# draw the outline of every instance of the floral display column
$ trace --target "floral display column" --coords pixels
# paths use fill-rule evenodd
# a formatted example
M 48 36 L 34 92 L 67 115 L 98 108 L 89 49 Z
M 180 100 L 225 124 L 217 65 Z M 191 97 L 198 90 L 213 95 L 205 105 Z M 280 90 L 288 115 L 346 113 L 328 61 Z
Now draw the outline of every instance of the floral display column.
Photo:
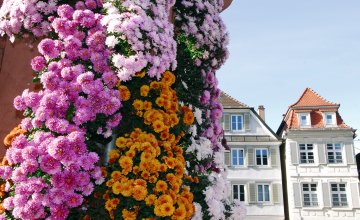
M 109 0 L 63 1 L 59 0 L 37 1 L 6 0 L 0 11 L 0 33 L 16 44 L 21 36 L 33 39 L 42 38 L 36 46 L 39 53 L 30 61 L 34 74 L 34 81 L 39 87 L 38 91 L 26 90 L 14 99 L 14 107 L 25 115 L 21 122 L 21 129 L 11 134 L 7 141 L 10 146 L 6 152 L 4 165 L 0 167 L 1 187 L 0 219 L 235 219 L 242 219 L 245 212 L 241 206 L 230 202 L 223 156 L 224 146 L 217 142 L 222 133 L 220 122 L 222 108 L 217 99 L 220 93 L 215 73 L 226 59 L 228 36 L 219 14 L 232 1 L 215 1 Z

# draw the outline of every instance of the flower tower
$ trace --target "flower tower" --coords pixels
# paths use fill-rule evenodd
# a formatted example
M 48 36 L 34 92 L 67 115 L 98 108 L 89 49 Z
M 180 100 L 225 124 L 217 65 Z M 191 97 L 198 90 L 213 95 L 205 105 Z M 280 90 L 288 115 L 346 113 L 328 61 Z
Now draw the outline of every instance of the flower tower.
M 38 52 L 30 61 L 37 90 L 26 90 L 14 99 L 14 107 L 24 115 L 19 126 L 7 136 L 6 142 L 9 146 L 0 170 L 1 184 L 1 219 L 236 219 L 241 219 L 245 216 L 242 206 L 228 202 L 229 192 L 226 180 L 226 169 L 223 163 L 223 147 L 218 141 L 222 133 L 220 122 L 222 108 L 217 99 L 220 93 L 215 72 L 226 60 L 228 36 L 219 14 L 231 1 L 213 0 L 198 1 L 130 0 L 101 0 L 69 1 L 59 0 L 37 1 L 5 0 L 0 11 L 0 33 L 7 36 L 11 42 L 18 42 L 23 38 L 30 39 Z

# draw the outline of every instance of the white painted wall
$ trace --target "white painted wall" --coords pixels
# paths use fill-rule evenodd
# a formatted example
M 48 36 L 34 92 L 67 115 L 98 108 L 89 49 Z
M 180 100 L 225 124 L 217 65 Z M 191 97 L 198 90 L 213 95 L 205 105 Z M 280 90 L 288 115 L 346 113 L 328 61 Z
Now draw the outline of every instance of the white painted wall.
M 247 211 L 246 220 L 284 220 L 284 211 L 280 161 L 280 151 L 279 147 L 282 141 L 277 140 L 275 136 L 267 129 L 250 109 L 224 109 L 224 112 L 231 113 L 250 113 L 250 130 L 242 132 L 235 132 L 229 131 L 225 133 L 225 135 L 240 136 L 249 136 L 253 135 L 256 136 L 267 135 L 272 137 L 272 142 L 227 142 L 230 148 L 237 147 L 245 149 L 245 159 L 243 167 L 229 167 L 228 172 L 228 180 L 230 183 L 241 184 L 245 184 L 245 204 Z M 248 166 L 248 156 L 247 152 L 248 148 L 268 148 L 270 154 L 270 149 L 275 149 L 276 151 L 275 155 L 277 158 L 277 164 L 273 166 L 271 163 L 271 158 L 268 158 L 269 166 Z M 270 185 L 270 202 L 265 204 L 266 203 L 249 202 L 249 184 L 264 183 Z M 273 200 L 273 185 L 279 186 L 279 191 L 278 195 L 279 201 L 275 203 Z
M 349 186 L 358 186 L 357 167 L 355 163 L 348 164 L 347 157 L 343 151 L 344 164 L 319 164 L 319 153 L 317 143 L 349 143 L 348 147 L 353 148 L 352 132 L 349 130 L 325 130 L 315 132 L 307 131 L 291 131 L 287 134 L 286 145 L 285 144 L 286 154 L 287 182 L 290 220 L 330 220 L 350 220 L 360 219 L 360 213 L 359 200 L 360 196 L 358 187 L 355 190 Z M 318 184 L 318 193 L 319 207 L 303 207 L 301 202 L 301 207 L 295 207 L 295 196 L 300 195 L 294 192 L 293 183 L 307 183 L 313 182 Z M 293 164 L 292 160 L 291 143 L 314 143 L 315 164 Z M 323 188 L 323 184 L 327 185 L 332 183 L 345 183 L 348 205 L 347 207 L 324 207 L 324 200 L 329 199 L 331 205 L 331 188 L 328 193 Z M 301 190 L 300 193 L 301 197 L 300 201 L 303 201 Z M 352 155 L 355 156 L 353 150 Z

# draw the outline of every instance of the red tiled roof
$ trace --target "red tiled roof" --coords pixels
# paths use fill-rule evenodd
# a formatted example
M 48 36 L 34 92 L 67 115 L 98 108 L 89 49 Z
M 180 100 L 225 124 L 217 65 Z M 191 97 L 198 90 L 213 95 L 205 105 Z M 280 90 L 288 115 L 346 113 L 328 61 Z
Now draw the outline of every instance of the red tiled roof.
M 224 108 L 249 108 L 249 106 L 237 100 L 226 93 L 222 91 L 221 92 L 220 97 L 218 99 Z
M 336 107 L 340 105 L 329 101 L 322 97 L 310 88 L 306 88 L 305 90 L 297 102 L 290 106 L 293 107 L 297 107 L 316 106 L 332 106 Z
M 292 129 L 292 128 L 296 129 L 300 128 L 298 118 L 298 113 L 310 112 L 311 128 L 325 128 L 323 116 L 325 112 L 335 112 L 337 121 L 337 128 L 351 128 L 345 124 L 340 115 L 338 109 L 340 105 L 329 101 L 319 95 L 310 88 L 306 88 L 302 95 L 296 103 L 290 106 L 284 118 L 284 122 L 286 123 L 286 129 Z

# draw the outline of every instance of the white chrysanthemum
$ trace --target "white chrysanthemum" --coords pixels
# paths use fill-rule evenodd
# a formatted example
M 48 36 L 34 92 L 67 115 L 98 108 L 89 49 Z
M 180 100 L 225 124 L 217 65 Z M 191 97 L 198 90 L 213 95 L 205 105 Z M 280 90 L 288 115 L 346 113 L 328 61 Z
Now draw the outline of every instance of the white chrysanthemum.
M 190 145 L 186 151 L 186 153 L 195 153 L 196 155 L 197 160 L 200 161 L 211 156 L 213 153 L 213 151 L 211 147 L 211 141 L 208 139 L 204 137 L 200 137 L 200 138 L 196 140 L 193 138 L 191 138 L 191 140 L 192 144 Z
M 195 212 L 192 218 L 192 220 L 202 220 L 203 218 L 202 212 L 202 208 L 201 205 L 195 202 L 193 203 L 195 208 Z
M 189 132 L 192 136 L 192 137 L 196 137 L 197 135 L 197 126 L 196 125 L 192 125 L 191 127 L 190 125 Z
M 198 108 L 195 108 L 194 115 L 196 120 L 199 125 L 201 125 L 203 121 L 202 120 L 202 110 Z
M 234 203 L 234 205 L 231 210 L 231 215 L 229 219 L 232 220 L 241 220 L 245 219 L 246 213 L 246 208 L 243 203 L 238 201 L 239 200 L 235 200 Z
M 118 40 L 115 36 L 109 36 L 106 38 L 106 42 L 105 42 L 108 47 L 113 48 L 114 48 L 119 41 Z

